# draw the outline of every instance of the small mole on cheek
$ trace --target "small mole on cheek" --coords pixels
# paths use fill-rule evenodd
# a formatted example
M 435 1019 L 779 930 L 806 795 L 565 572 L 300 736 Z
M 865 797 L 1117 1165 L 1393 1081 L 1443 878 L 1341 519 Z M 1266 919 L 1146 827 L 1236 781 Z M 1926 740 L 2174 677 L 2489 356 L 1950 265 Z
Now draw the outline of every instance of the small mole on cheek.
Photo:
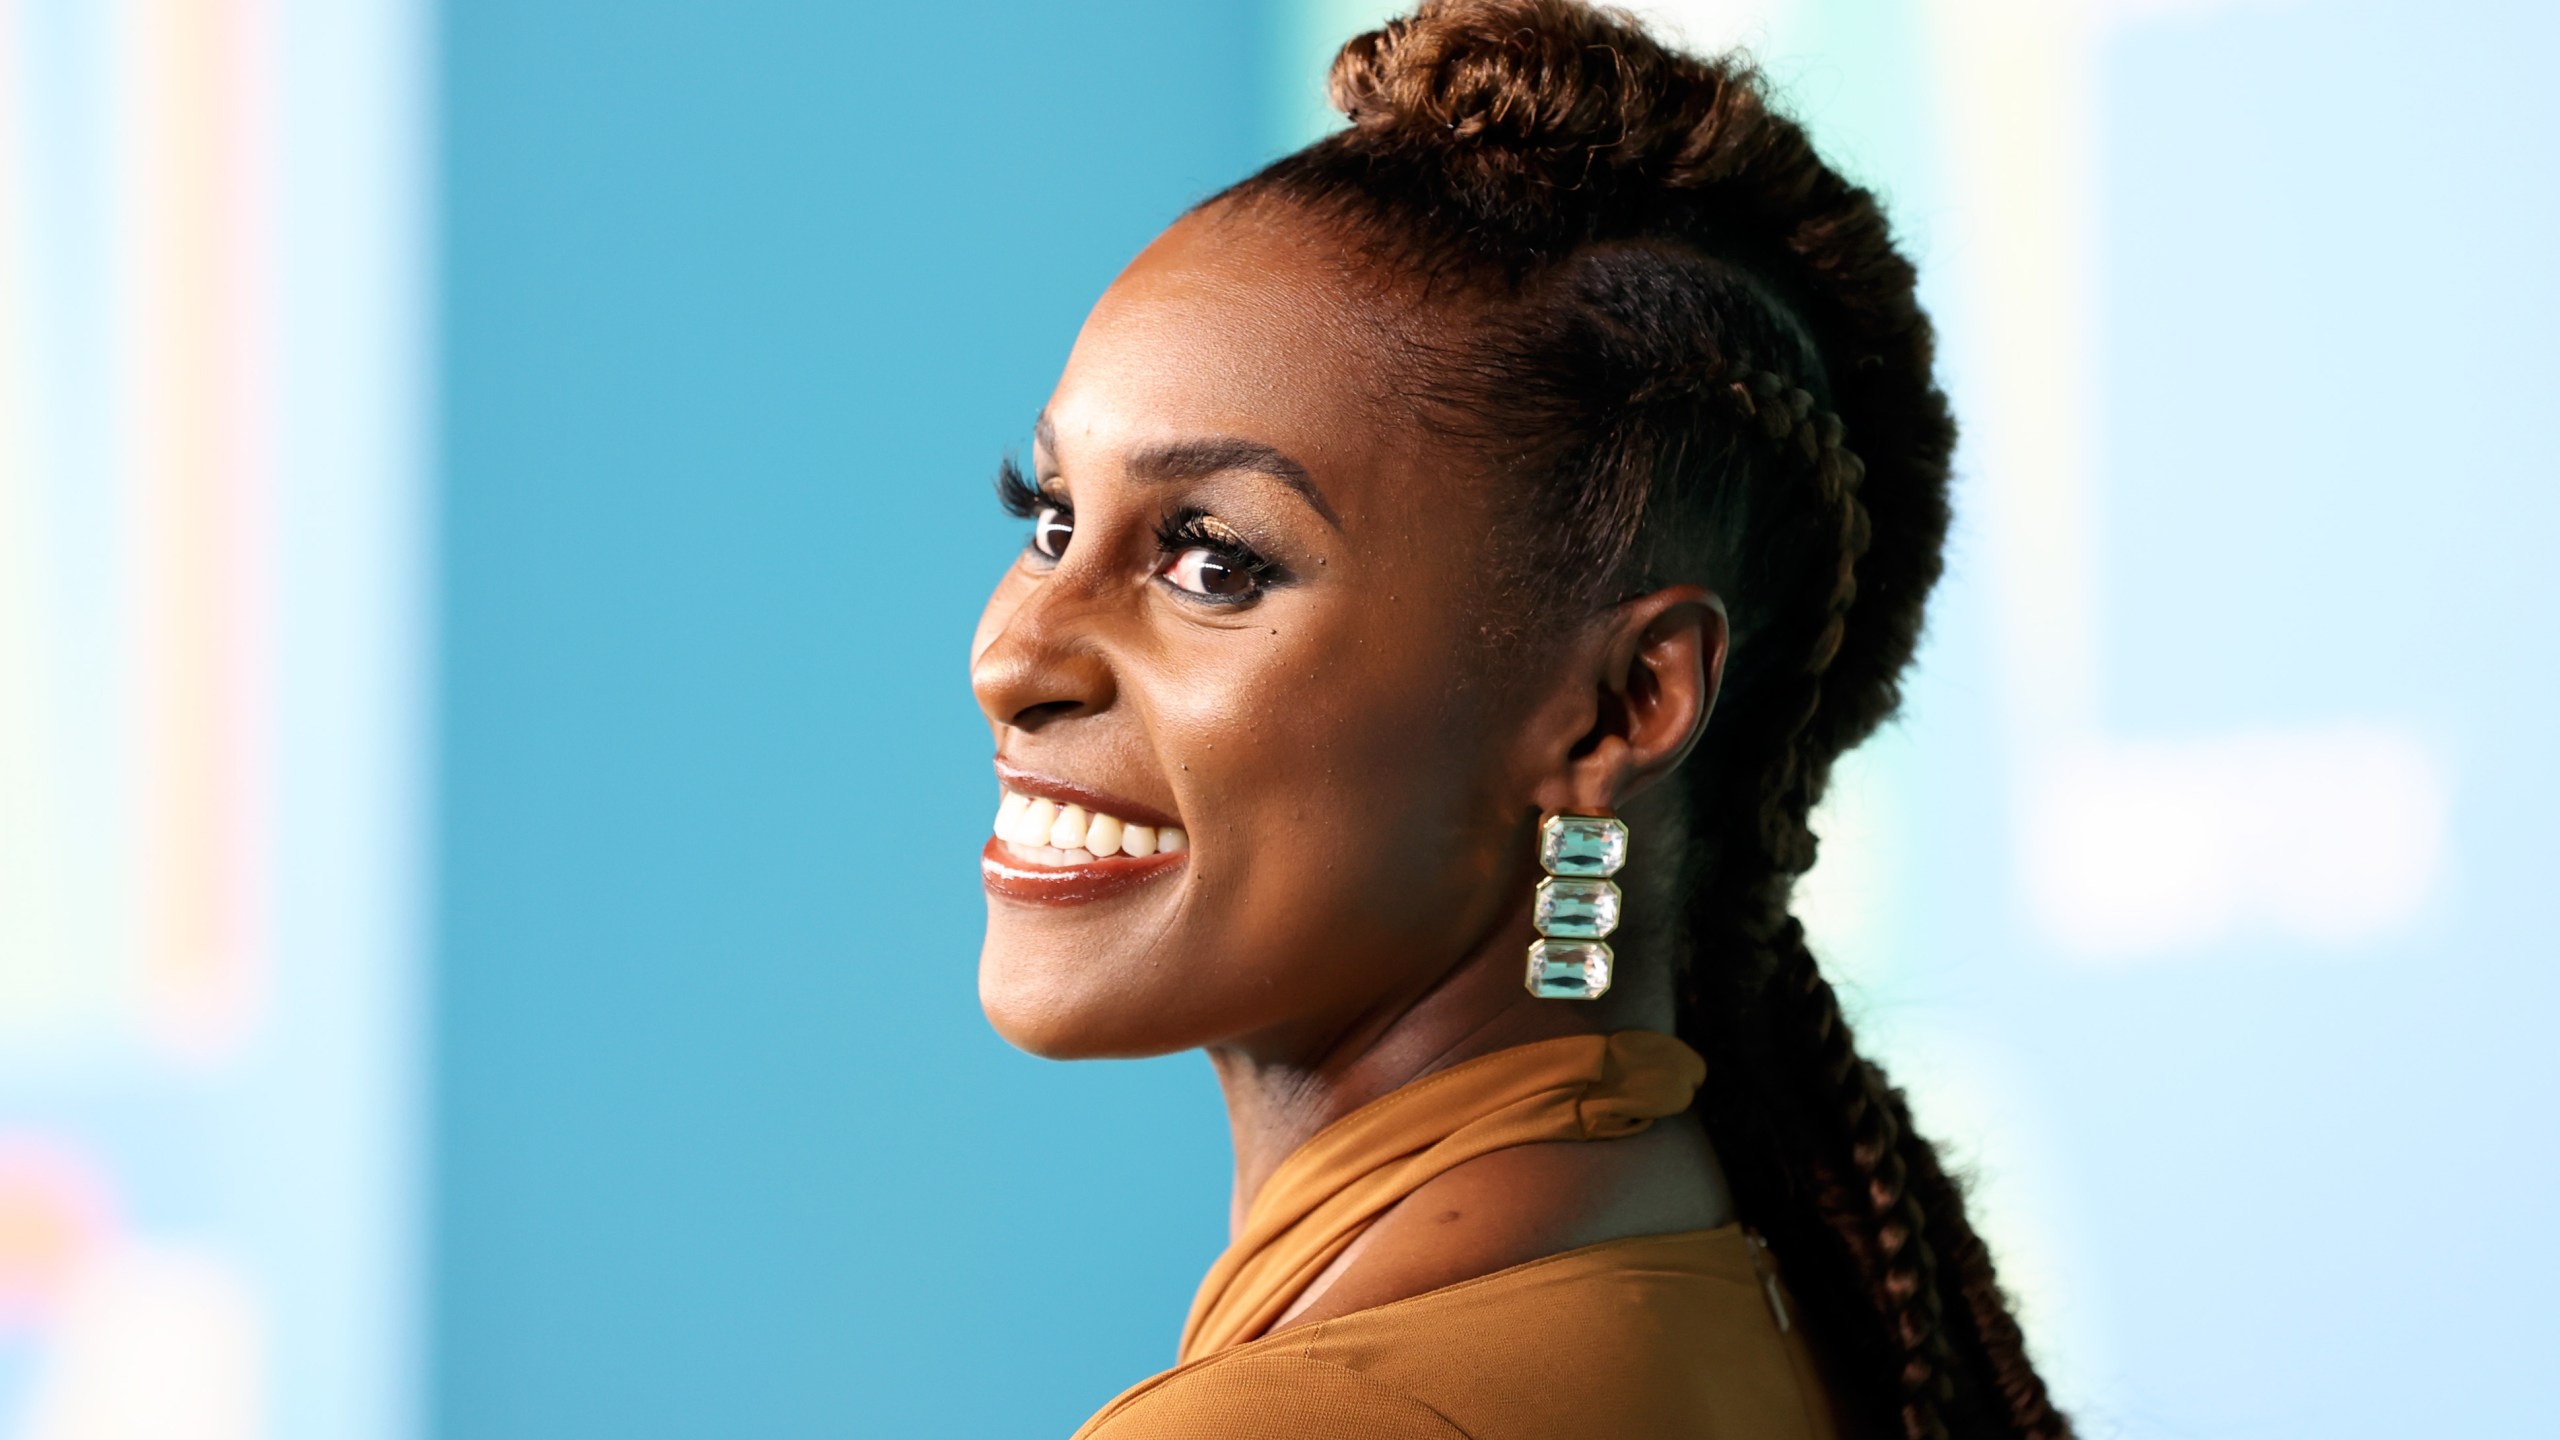
M 1441 1213 L 1437 1218 L 1437 1223 L 1446 1224 L 1461 1219 L 1462 1211 L 1452 1209 Z

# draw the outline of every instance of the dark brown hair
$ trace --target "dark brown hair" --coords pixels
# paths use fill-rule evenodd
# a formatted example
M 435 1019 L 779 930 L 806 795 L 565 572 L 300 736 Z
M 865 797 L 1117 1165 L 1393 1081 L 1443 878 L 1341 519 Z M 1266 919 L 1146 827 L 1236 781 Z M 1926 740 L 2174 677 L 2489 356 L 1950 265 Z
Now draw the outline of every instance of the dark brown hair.
M 1512 540 L 1527 593 L 1569 614 L 1678 578 L 1712 584 L 1730 605 L 1734 638 L 1719 715 L 1684 770 L 1691 834 L 1679 1026 L 1711 1064 L 1699 1106 L 1747 1221 L 1768 1236 L 1864 1424 L 1909 1436 L 2066 1437 L 2070 1428 L 2048 1399 L 1956 1185 L 1912 1126 L 1902 1093 L 1863 1057 L 1789 907 L 1792 885 L 1816 858 L 1809 818 L 1835 758 L 1892 714 L 1942 557 L 1953 422 L 1932 374 L 1932 331 L 1876 199 L 1827 167 L 1744 62 L 1670 51 L 1625 15 L 1566 0 L 1428 0 L 1416 14 L 1350 41 L 1332 66 L 1331 95 L 1351 125 L 1277 162 L 1211 203 L 1284 204 L 1315 214 L 1445 296 L 1456 340 L 1419 346 L 1414 402 L 1526 495 L 1535 512 Z

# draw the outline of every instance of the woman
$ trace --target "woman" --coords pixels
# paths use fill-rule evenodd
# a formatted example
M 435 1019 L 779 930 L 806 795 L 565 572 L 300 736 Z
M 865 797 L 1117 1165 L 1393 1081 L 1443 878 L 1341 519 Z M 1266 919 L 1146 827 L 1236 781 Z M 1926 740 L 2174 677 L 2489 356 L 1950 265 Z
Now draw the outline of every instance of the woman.
M 1891 713 L 1941 555 L 1952 425 L 1931 373 L 1931 333 L 1874 200 L 1827 169 L 1745 69 L 1668 51 L 1625 17 L 1564 0 L 1435 0 L 1341 52 L 1331 90 L 1352 124 L 1201 205 L 1144 252 L 1097 303 L 1036 430 L 1033 474 L 1005 466 L 999 489 L 1032 531 L 975 636 L 973 686 L 994 728 L 1003 804 L 982 861 L 990 902 L 981 998 L 1006 1038 L 1042 1056 L 1139 1056 L 1205 1046 L 1222 1084 L 1235 1138 L 1234 1242 L 1200 1289 L 1176 1369 L 1134 1387 L 1085 1426 L 1086 1437 L 2065 1435 L 2045 1395 L 1959 1196 L 1883 1075 L 1860 1057 L 1787 903 L 1815 848 L 1806 820 L 1834 758 Z

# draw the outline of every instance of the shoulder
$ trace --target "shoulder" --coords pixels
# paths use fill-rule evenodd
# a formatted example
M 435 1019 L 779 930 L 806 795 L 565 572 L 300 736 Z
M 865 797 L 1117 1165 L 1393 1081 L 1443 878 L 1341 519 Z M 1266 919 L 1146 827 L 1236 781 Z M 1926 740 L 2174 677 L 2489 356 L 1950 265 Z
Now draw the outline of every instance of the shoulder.
M 1297 1354 L 1235 1353 L 1170 1373 L 1121 1397 L 1078 1433 L 1077 1440 L 1468 1440 L 1466 1433 L 1421 1401 L 1353 1369 Z

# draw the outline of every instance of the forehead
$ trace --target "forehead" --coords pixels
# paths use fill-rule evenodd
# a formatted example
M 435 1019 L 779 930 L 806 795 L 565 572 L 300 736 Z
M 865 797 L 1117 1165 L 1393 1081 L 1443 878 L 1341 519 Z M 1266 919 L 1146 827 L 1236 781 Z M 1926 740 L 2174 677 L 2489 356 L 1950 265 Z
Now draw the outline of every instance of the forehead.
M 1371 277 L 1311 225 L 1278 218 L 1212 212 L 1185 217 L 1143 252 L 1102 296 L 1082 329 L 1047 414 L 1060 465 L 1079 467 L 1148 446 L 1218 435 L 1254 440 L 1281 450 L 1313 473 L 1346 480 L 1417 456 L 1421 429 L 1397 398 L 1391 303 Z

